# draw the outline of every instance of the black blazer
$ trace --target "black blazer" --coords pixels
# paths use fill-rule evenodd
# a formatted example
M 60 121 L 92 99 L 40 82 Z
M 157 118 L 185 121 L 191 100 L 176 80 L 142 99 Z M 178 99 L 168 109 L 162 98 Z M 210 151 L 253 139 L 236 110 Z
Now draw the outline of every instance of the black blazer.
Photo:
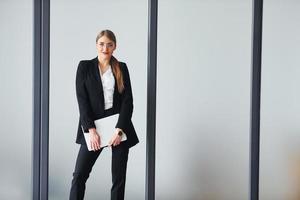
M 99 119 L 104 117 L 104 99 L 103 90 L 100 73 L 98 67 L 98 59 L 97 57 L 91 60 L 83 60 L 79 63 L 76 76 L 76 92 L 79 109 L 80 117 L 79 121 L 77 134 L 76 143 L 81 144 L 86 144 L 82 130 L 81 125 L 86 132 L 90 128 L 95 127 L 94 120 Z M 117 85 L 115 84 L 114 92 L 113 97 L 113 109 L 112 107 L 114 113 L 119 113 L 119 117 L 115 127 L 120 128 L 126 133 L 127 139 L 124 143 L 129 147 L 136 145 L 139 141 L 135 130 L 131 120 L 133 109 L 133 101 L 132 92 L 129 74 L 128 69 L 125 63 L 120 62 L 120 67 L 123 77 L 124 85 L 125 89 L 121 94 L 118 92 Z M 115 81 L 116 82 L 116 78 L 114 75 Z

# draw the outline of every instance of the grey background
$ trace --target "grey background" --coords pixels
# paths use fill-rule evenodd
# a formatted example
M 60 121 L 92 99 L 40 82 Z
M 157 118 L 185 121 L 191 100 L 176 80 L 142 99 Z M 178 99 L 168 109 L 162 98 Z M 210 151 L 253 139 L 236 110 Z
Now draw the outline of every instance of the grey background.
M 235 0 L 225 1 L 166 1 L 159 1 L 158 32 L 158 67 L 157 122 L 157 163 L 156 176 L 157 200 L 248 200 L 249 164 L 249 140 L 250 94 L 251 44 L 251 33 L 252 1 L 239 1 Z
M 31 188 L 32 138 L 32 75 L 32 71 L 33 17 L 33 4 L 31 0 L 1 0 L 0 4 L 0 91 L 1 95 L 0 112 L 1 137 L 0 156 L 0 200 L 23 200 L 31 198 Z
M 176 199 L 199 200 L 243 200 L 248 198 L 249 168 L 249 137 L 251 50 L 251 35 L 252 1 L 230 0 L 225 2 L 216 0 L 206 1 L 159 0 L 158 24 L 157 143 L 156 180 L 156 199 L 161 200 Z M 148 1 L 129 0 L 125 1 L 91 1 L 51 0 L 50 67 L 50 130 L 49 199 L 67 199 L 78 149 L 75 140 L 78 117 L 78 111 L 75 93 L 75 73 L 79 60 L 96 57 L 95 38 L 98 31 L 105 28 L 111 29 L 117 34 L 118 47 L 115 56 L 128 64 L 133 86 L 134 104 L 133 120 L 141 142 L 130 151 L 126 192 L 126 199 L 144 199 L 145 167 L 146 91 Z M 260 195 L 261 200 L 298 200 L 300 183 L 299 114 L 299 68 L 300 2 L 296 0 L 278 1 L 265 0 L 264 8 L 262 79 Z M 21 200 L 30 198 L 31 188 L 32 102 L 32 30 L 33 9 L 32 1 L 24 0 L 1 0 L 0 5 L 0 36 L 1 123 L 2 131 L 0 175 L 0 199 Z M 110 150 L 105 150 L 100 156 L 88 181 L 86 199 L 108 199 L 110 186 Z
M 278 200 L 300 200 L 300 149 L 300 104 L 299 106 L 300 98 L 299 90 L 300 82 L 300 60 L 299 56 L 300 48 L 300 2 L 296 0 L 276 1 L 266 0 L 264 7 L 264 15 L 262 65 L 262 85 L 261 108 L 261 134 L 260 195 L 260 199 L 265 200 L 273 199 Z

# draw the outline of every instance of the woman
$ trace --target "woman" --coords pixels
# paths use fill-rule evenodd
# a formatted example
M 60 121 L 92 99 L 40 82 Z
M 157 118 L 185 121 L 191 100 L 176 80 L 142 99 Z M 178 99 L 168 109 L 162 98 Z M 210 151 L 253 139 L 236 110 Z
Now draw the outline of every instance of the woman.
M 115 131 L 112 135 L 110 142 L 112 150 L 112 177 L 111 200 L 124 200 L 124 195 L 127 163 L 129 148 L 137 144 L 138 140 L 131 118 L 133 110 L 133 100 L 129 73 L 126 64 L 118 61 L 112 54 L 116 48 L 116 39 L 114 33 L 109 30 L 103 30 L 97 35 L 96 39 L 97 57 L 91 60 L 84 60 L 79 63 L 76 76 L 76 94 L 79 107 L 80 117 L 77 134 L 76 143 L 81 144 L 76 163 L 70 194 L 70 200 L 84 199 L 85 188 L 85 184 L 95 162 L 103 148 L 100 148 L 101 143 L 101 139 L 95 128 L 94 120 L 118 113 L 119 113 L 118 121 L 116 122 Z M 88 151 L 82 130 L 89 133 L 91 145 L 93 151 Z M 127 139 L 126 141 L 121 142 L 122 134 L 126 133 Z

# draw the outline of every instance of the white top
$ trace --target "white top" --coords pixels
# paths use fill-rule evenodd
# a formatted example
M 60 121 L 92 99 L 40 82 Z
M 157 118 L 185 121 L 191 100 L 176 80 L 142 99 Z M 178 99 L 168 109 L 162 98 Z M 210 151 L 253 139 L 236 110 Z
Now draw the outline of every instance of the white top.
M 103 89 L 104 99 L 104 108 L 105 110 L 111 108 L 112 108 L 113 104 L 113 98 L 115 83 L 115 81 L 112 70 L 110 64 L 108 68 L 102 75 L 100 68 L 99 69 L 100 72 Z

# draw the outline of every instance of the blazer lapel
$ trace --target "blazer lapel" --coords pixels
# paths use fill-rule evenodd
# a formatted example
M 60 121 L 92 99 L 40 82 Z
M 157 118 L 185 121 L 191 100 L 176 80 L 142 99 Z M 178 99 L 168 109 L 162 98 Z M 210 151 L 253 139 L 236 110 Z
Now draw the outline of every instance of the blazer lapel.
M 101 87 L 101 91 L 102 89 L 102 83 L 100 74 L 98 64 L 98 59 L 97 57 L 92 60 L 93 62 L 93 73 L 95 80 L 97 80 L 99 83 Z
M 91 70 L 93 78 L 95 81 L 94 87 L 96 88 L 96 91 L 100 91 L 96 94 L 101 100 L 100 102 L 101 104 L 101 109 L 102 107 L 104 111 L 104 101 L 105 101 L 104 99 L 103 88 L 100 74 L 98 66 L 98 59 L 97 57 L 93 59 L 92 60 L 92 70 Z
M 115 75 L 113 74 L 115 82 L 114 90 L 113 99 L 113 107 L 117 106 L 116 105 L 118 92 L 117 81 Z

